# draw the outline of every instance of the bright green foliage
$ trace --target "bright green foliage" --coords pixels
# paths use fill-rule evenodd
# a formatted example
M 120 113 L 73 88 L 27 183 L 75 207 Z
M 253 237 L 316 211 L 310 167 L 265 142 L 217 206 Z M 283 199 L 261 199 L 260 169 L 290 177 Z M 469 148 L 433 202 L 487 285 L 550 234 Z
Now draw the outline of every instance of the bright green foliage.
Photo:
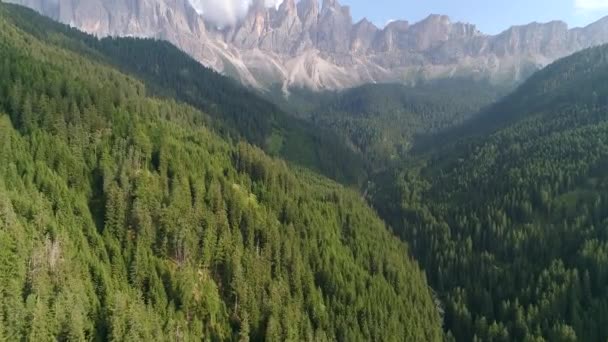
M 342 183 L 353 185 L 362 181 L 366 171 L 362 158 L 339 137 L 327 130 L 320 129 L 307 122 L 290 116 L 273 104 L 232 80 L 204 67 L 185 53 L 169 43 L 150 39 L 124 38 L 107 38 L 101 40 L 38 15 L 29 9 L 18 7 L 10 7 L 13 22 L 21 29 L 44 41 L 50 41 L 69 50 L 87 55 L 91 59 L 110 64 L 142 81 L 153 95 L 171 98 L 188 103 L 205 113 L 201 118 L 206 124 L 227 139 L 243 139 L 263 149 L 269 154 L 314 170 Z
M 11 341 L 34 340 L 192 341 L 197 340 L 363 341 L 372 340 L 441 341 L 441 320 L 423 274 L 408 256 L 408 249 L 392 235 L 357 194 L 306 171 L 294 170 L 247 143 L 231 144 L 206 127 L 203 113 L 184 104 L 148 97 L 145 85 L 99 62 L 88 53 L 63 48 L 63 43 L 44 42 L 14 26 L 13 6 L 0 5 L 0 114 L 0 160 L 0 337 Z
M 391 192 L 383 190 L 395 186 L 392 181 L 380 187 L 374 199 L 380 211 L 411 245 L 415 255 L 427 271 L 431 284 L 440 295 L 446 314 L 446 327 L 456 340 L 507 341 L 604 341 L 608 339 L 608 243 L 608 69 L 608 46 L 586 50 L 556 63 L 534 76 L 513 94 L 465 127 L 473 135 L 466 139 L 456 140 L 432 153 L 410 161 L 397 176 L 398 190 Z

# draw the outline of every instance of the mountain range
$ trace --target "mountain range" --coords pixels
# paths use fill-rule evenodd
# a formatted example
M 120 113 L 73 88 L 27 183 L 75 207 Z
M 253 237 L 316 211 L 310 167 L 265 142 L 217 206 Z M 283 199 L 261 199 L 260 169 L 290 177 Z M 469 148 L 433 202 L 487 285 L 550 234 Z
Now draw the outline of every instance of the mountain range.
M 161 65 L 179 66 L 194 73 L 164 42 L 121 38 L 104 40 L 100 45 L 113 44 L 112 50 L 90 44 L 97 39 L 55 23 L 26 8 L 0 3 L 0 209 L 0 341 L 342 341 L 394 340 L 417 341 L 442 341 L 441 319 L 434 296 L 421 269 L 409 255 L 407 245 L 392 235 L 361 195 L 310 171 L 273 158 L 243 140 L 231 139 L 206 120 L 207 114 L 180 101 L 183 84 L 176 86 L 173 99 L 167 89 L 174 70 L 160 67 L 155 75 L 145 78 L 131 68 L 130 51 L 144 51 Z M 199 73 L 197 79 L 210 81 L 237 100 L 249 101 L 252 117 L 262 104 L 246 94 L 239 95 L 224 81 Z M 205 89 L 182 81 L 202 98 L 207 97 Z M 217 107 L 230 124 L 228 103 Z M 143 57 L 139 64 L 145 68 L 153 62 Z
M 19 6 L 0 3 L 0 226 L 0 341 L 195 341 L 608 341 L 608 45 L 585 49 L 535 72 L 508 94 L 484 80 L 459 77 L 405 84 L 368 84 L 338 92 L 294 89 L 275 106 L 258 93 L 201 65 L 167 41 L 127 37 L 98 39 Z M 174 24 L 186 17 L 149 15 L 148 29 L 164 19 Z M 201 30 L 210 36 L 230 29 L 213 29 L 196 13 Z M 71 11 L 46 1 L 43 7 L 58 16 Z M 162 11 L 139 1 L 137 13 Z M 131 0 L 119 4 L 104 1 L 104 6 L 135 6 Z M 120 12 L 111 12 L 109 28 L 114 26 Z M 93 6 L 79 9 L 88 15 L 101 8 Z M 173 2 L 166 11 L 190 4 Z M 572 35 L 593 31 L 589 28 L 570 31 Z M 296 108 L 292 118 L 284 108 Z
M 417 24 L 397 19 L 380 29 L 365 18 L 354 24 L 349 6 L 343 6 L 336 0 L 323 0 L 321 6 L 317 0 L 285 0 L 275 8 L 267 8 L 261 0 L 254 1 L 245 17 L 230 27 L 217 27 L 197 12 L 188 0 L 9 0 L 13 2 L 30 7 L 52 18 L 98 36 L 130 36 L 155 38 L 169 41 L 185 51 L 203 64 L 254 88 L 265 89 L 280 86 L 285 93 L 291 88 L 306 88 L 314 90 L 337 90 L 368 83 L 387 83 L 391 82 L 414 83 L 420 80 L 456 77 L 470 77 L 498 83 L 513 83 L 524 79 L 533 72 L 558 59 L 582 49 L 608 42 L 608 17 L 586 27 L 569 29 L 567 24 L 560 21 L 514 26 L 497 35 L 488 35 L 481 32 L 472 24 L 453 22 L 445 15 L 431 15 Z

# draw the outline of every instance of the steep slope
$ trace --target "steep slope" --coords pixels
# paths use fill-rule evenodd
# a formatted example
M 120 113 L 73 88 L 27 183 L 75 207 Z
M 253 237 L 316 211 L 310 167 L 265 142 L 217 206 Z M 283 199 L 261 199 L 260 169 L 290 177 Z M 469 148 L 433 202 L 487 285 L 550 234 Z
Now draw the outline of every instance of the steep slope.
M 167 97 L 186 102 L 205 112 L 205 121 L 217 131 L 232 139 L 243 139 L 264 149 L 267 153 L 315 170 L 343 183 L 356 184 L 365 177 L 365 166 L 360 157 L 339 138 L 328 131 L 319 129 L 304 121 L 293 117 L 239 84 L 203 66 L 169 43 L 146 39 L 122 38 L 108 38 L 101 40 L 43 17 L 24 7 L 7 5 L 16 26 L 43 40 L 49 40 L 73 51 L 112 65 L 142 80 L 150 91 L 158 96 Z
M 469 135 L 453 140 L 437 151 L 413 159 L 393 179 L 383 182 L 373 198 L 380 212 L 413 247 L 415 254 L 426 269 L 433 287 L 440 293 L 446 307 L 446 326 L 457 340 L 499 340 L 600 341 L 608 338 L 608 276 L 605 271 L 608 235 L 608 115 L 608 45 L 587 50 L 556 62 L 534 76 L 506 99 L 492 107 L 479 119 L 467 123 Z
M 423 275 L 408 255 L 407 247 L 394 238 L 358 195 L 310 172 L 293 170 L 250 145 L 227 143 L 205 127 L 200 111 L 178 102 L 149 97 L 144 84 L 104 64 L 61 47 L 61 43 L 44 42 L 13 25 L 16 18 L 5 5 L 0 5 L 0 242 L 0 340 L 127 340 L 334 340 L 441 340 L 440 318 Z
M 407 86 L 399 84 L 370 84 L 326 96 L 319 104 L 307 112 L 310 118 L 317 126 L 330 128 L 344 135 L 373 165 L 381 166 L 390 160 L 400 160 L 409 153 L 417 136 L 433 134 L 461 124 L 484 107 L 492 103 L 507 91 L 504 87 L 498 87 L 486 82 L 467 79 L 443 79 L 418 84 L 414 86 Z
M 302 87 L 317 90 L 347 88 L 367 83 L 416 82 L 423 80 L 452 77 L 472 77 L 497 83 L 520 81 L 550 62 L 587 47 L 608 42 L 608 18 L 583 28 L 568 29 L 565 23 L 556 21 L 544 24 L 535 23 L 513 27 L 495 36 L 485 35 L 470 24 L 452 22 L 447 16 L 432 15 L 420 22 L 412 24 L 398 20 L 381 29 L 364 19 L 354 25 L 348 6 L 342 6 L 337 0 L 323 0 L 321 8 L 316 0 L 284 0 L 278 8 L 265 8 L 264 1 L 255 0 L 246 16 L 232 26 L 219 28 L 211 22 L 205 22 L 187 0 L 141 0 L 135 1 L 65 0 L 57 2 L 38 0 L 9 0 L 33 8 L 51 17 L 97 35 L 152 37 L 168 40 L 205 64 L 250 86 L 267 89 L 279 83 L 285 93 L 292 87 Z

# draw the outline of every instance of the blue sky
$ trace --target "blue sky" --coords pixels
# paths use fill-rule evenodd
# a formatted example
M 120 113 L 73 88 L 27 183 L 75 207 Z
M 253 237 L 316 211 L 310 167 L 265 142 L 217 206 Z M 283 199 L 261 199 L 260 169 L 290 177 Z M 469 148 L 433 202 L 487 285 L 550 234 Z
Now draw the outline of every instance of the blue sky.
M 608 0 L 449 0 L 339 0 L 342 5 L 350 5 L 355 22 L 364 16 L 381 27 L 388 21 L 392 19 L 403 19 L 413 22 L 419 21 L 432 13 L 445 14 L 451 17 L 453 21 L 463 21 L 475 24 L 484 33 L 495 34 L 513 25 L 530 23 L 534 21 L 543 22 L 554 20 L 564 20 L 572 27 L 583 26 L 608 15 Z

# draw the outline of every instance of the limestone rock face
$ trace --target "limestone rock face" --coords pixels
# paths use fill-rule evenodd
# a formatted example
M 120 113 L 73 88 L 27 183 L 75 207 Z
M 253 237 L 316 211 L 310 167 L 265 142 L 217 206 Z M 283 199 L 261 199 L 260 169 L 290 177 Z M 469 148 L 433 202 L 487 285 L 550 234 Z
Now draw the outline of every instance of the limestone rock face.
M 320 6 L 318 0 L 285 0 L 276 8 L 267 8 L 262 0 L 254 0 L 246 16 L 231 27 L 218 28 L 205 21 L 187 0 L 9 0 L 15 3 L 30 7 L 48 16 L 98 36 L 127 36 L 150 37 L 168 40 L 208 66 L 235 78 L 249 86 L 262 89 L 280 83 L 286 91 L 291 87 L 307 87 L 314 90 L 347 88 L 369 82 L 412 82 L 422 79 L 462 76 L 484 78 L 497 82 L 510 82 L 519 81 L 533 71 L 555 60 L 585 48 L 608 42 L 608 17 L 583 28 L 569 29 L 565 23 L 556 21 L 543 24 L 537 23 L 513 27 L 495 36 L 482 34 L 474 25 L 452 22 L 448 16 L 432 15 L 414 25 L 399 19 L 380 29 L 365 19 L 353 24 L 349 6 L 343 6 L 336 0 L 323 0 Z

